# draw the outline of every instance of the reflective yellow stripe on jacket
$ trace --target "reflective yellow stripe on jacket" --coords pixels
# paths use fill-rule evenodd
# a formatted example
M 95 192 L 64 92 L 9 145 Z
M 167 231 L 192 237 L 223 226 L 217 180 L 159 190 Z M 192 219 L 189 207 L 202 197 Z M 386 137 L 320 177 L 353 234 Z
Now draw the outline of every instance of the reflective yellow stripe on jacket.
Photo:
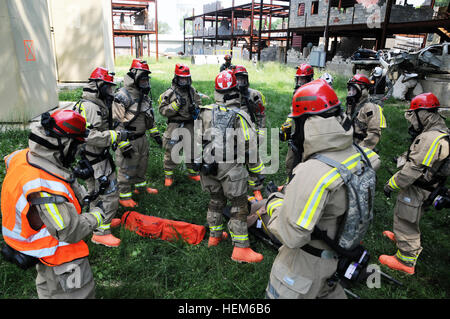
M 274 200 L 270 202 L 267 206 L 267 212 L 271 218 L 274 209 L 283 205 L 284 199 L 280 198 L 275 200 Z
M 385 128 L 387 127 L 386 122 L 386 120 L 383 114 L 383 110 L 381 106 L 379 105 L 377 105 L 379 109 L 380 115 L 380 128 Z
M 87 121 L 86 112 L 84 105 L 81 103 L 79 108 L 80 112 L 81 115 L 85 118 L 86 122 L 86 127 L 90 126 L 90 123 Z
M 439 140 L 445 136 L 449 136 L 446 134 L 441 134 L 434 140 L 425 157 L 422 163 L 424 165 L 429 167 L 438 147 L 439 143 Z
M 52 218 L 56 224 L 57 225 L 57 229 L 60 230 L 64 229 L 65 227 L 64 221 L 57 207 L 54 203 L 46 203 L 44 205 L 48 213 Z M 47 193 L 41 192 L 41 197 L 52 197 Z
M 337 180 L 340 176 L 336 168 L 333 168 L 324 175 L 318 182 L 309 197 L 303 209 L 296 224 L 304 228 L 308 228 L 309 225 L 312 220 L 326 188 L 330 186 L 333 182 Z M 355 167 L 359 163 L 361 155 L 357 153 L 348 158 L 340 164 L 345 165 L 347 169 L 351 169 Z M 376 153 L 371 150 L 365 148 L 365 152 L 368 158 L 373 157 Z
M 239 113 L 238 115 L 241 122 L 242 128 L 244 135 L 245 141 L 249 141 L 250 137 L 248 125 L 247 126 L 247 122 Z
M 399 188 L 396 183 L 395 180 L 395 175 L 393 176 L 389 179 L 388 184 L 392 189 L 399 189 Z

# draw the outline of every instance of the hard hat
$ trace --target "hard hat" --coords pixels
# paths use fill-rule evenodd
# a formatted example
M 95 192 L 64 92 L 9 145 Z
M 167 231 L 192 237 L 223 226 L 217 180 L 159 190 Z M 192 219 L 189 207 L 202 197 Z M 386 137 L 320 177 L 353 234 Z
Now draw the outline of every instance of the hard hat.
M 309 114 L 310 115 L 319 114 L 334 108 L 339 107 L 341 103 L 338 98 L 334 90 L 322 79 L 318 79 L 301 86 L 294 94 L 292 102 L 292 111 L 289 115 L 290 118 L 294 118 Z
M 233 72 L 228 70 L 227 70 L 220 72 L 217 76 L 215 80 L 215 89 L 220 92 L 221 91 L 227 90 L 233 88 L 235 88 L 237 84 L 237 81 L 235 76 Z
M 332 76 L 328 73 L 324 73 L 320 78 L 326 81 L 328 85 L 329 84 L 331 87 L 332 85 L 334 80 Z
M 91 74 L 91 75 L 89 78 L 89 80 L 101 80 L 107 83 L 113 84 L 115 85 L 114 81 L 114 77 L 115 73 L 109 72 L 108 71 L 108 70 L 102 67 L 97 67 Z
M 181 77 L 189 77 L 191 76 L 189 67 L 188 66 L 183 64 L 177 63 L 175 67 L 175 75 Z
M 248 73 L 245 67 L 240 65 L 238 65 L 233 68 L 233 71 L 235 75 L 238 74 L 248 75 Z
M 308 64 L 304 63 L 305 64 L 302 64 L 297 67 L 296 76 L 313 76 L 314 74 L 314 70 L 312 66 Z
M 428 110 L 432 110 L 440 107 L 440 103 L 437 97 L 432 93 L 425 93 L 418 95 L 411 100 L 409 111 L 421 110 L 422 109 Z
M 70 110 L 57 110 L 48 117 L 47 118 L 43 117 L 42 123 L 45 128 L 51 131 L 60 137 L 66 137 L 70 138 L 75 139 L 81 142 L 85 142 L 86 132 L 86 120 L 82 115 L 77 112 Z
M 378 67 L 375 67 L 372 74 L 374 75 L 372 76 L 378 77 L 382 75 L 383 71 L 383 69 L 382 68 L 377 66 Z
M 140 70 L 147 71 L 150 73 L 151 73 L 149 66 L 146 61 L 145 61 L 138 59 L 134 59 L 130 68 L 130 72 L 133 68 L 134 69 Z
M 355 74 L 347 83 L 347 85 L 356 84 L 361 85 L 367 87 L 371 85 L 371 82 L 368 77 L 362 74 Z

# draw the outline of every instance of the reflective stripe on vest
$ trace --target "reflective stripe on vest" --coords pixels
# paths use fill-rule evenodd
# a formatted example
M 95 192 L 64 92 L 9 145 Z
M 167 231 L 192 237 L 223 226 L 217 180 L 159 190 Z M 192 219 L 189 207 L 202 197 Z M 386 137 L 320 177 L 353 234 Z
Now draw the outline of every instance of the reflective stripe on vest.
M 24 254 L 38 258 L 45 264 L 49 266 L 54 266 L 80 258 L 87 256 L 89 252 L 87 245 L 83 241 L 73 244 L 59 241 L 51 235 L 45 225 L 37 231 L 31 228 L 27 216 L 30 206 L 27 200 L 28 196 L 33 193 L 46 193 L 65 197 L 69 203 L 73 204 L 79 215 L 81 212 L 81 207 L 73 191 L 68 183 L 63 180 L 44 171 L 30 165 L 27 160 L 28 149 L 17 152 L 10 162 L 8 171 L 3 182 L 1 203 L 2 219 L 2 232 L 6 243 L 14 249 Z M 55 214 L 54 219 L 58 220 L 60 226 L 64 227 L 62 217 L 58 215 L 56 210 L 51 209 Z

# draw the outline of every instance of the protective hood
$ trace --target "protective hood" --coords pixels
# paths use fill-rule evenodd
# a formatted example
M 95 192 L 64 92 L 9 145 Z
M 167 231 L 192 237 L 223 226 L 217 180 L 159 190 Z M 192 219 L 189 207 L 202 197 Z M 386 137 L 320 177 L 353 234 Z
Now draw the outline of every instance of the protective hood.
M 82 99 L 86 100 L 91 101 L 96 104 L 103 107 L 107 107 L 106 106 L 103 100 L 99 98 L 99 95 L 95 81 L 90 81 L 84 86 L 83 90 Z
M 416 112 L 410 111 L 405 112 L 405 117 L 408 122 L 413 126 L 414 130 L 418 131 L 423 132 L 431 130 L 440 130 L 447 131 L 448 129 L 446 125 L 445 121 L 438 112 L 430 112 L 426 110 L 420 110 Z M 424 128 L 420 127 L 419 120 Z
M 127 72 L 124 77 L 124 86 L 127 90 L 130 95 L 134 98 L 138 98 L 140 94 L 140 92 L 138 88 L 135 83 L 135 81 L 132 77 L 131 78 Z
M 60 153 L 58 149 L 51 149 L 44 146 L 34 141 L 29 140 L 29 148 L 30 150 L 28 160 L 29 158 L 30 163 L 35 165 L 45 170 L 46 171 L 60 176 L 66 180 L 72 180 L 72 174 L 70 168 L 65 168 L 60 158 Z M 31 132 L 55 146 L 59 145 L 57 139 L 46 135 L 44 129 L 41 125 L 37 125 L 31 128 Z M 63 154 L 67 154 L 72 140 L 62 137 L 61 142 L 64 146 Z
M 360 108 L 358 107 L 360 106 L 368 101 L 369 96 L 369 92 L 367 88 L 360 86 L 362 85 L 354 84 L 350 84 L 356 87 L 361 93 L 361 94 L 357 99 L 356 103 L 352 104 L 352 98 L 351 96 L 347 96 L 347 114 L 353 115 L 354 111 Z
M 241 95 L 238 90 L 233 90 L 225 94 L 220 93 L 216 91 L 214 91 L 214 96 L 216 103 L 228 107 L 232 107 L 232 106 L 240 108 L 241 104 Z
M 342 118 L 333 116 L 326 118 L 319 116 L 311 116 L 306 121 L 304 127 L 304 144 L 303 161 L 310 157 L 312 155 L 319 152 L 336 151 L 343 150 L 351 146 L 353 142 L 353 129 L 345 131 L 341 124 Z

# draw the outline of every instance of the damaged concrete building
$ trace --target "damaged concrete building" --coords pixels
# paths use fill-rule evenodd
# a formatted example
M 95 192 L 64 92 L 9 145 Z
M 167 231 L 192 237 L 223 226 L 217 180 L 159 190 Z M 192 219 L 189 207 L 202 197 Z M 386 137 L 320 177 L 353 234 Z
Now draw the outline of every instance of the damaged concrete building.
M 408 39 L 414 39 L 405 44 L 407 49 L 420 49 L 427 45 L 428 34 L 437 34 L 441 41 L 450 41 L 449 1 L 424 0 L 420 1 L 404 0 L 297 0 L 285 1 L 253 0 L 246 5 L 234 6 L 224 9 L 219 0 L 204 8 L 203 14 L 185 18 L 185 23 L 193 20 L 193 35 L 185 35 L 185 44 L 193 39 L 201 39 L 211 46 L 224 45 L 224 41 L 230 41 L 235 45 L 240 38 L 246 41 L 238 44 L 247 49 L 252 48 L 249 53 L 250 59 L 255 53 L 261 61 L 261 53 L 273 46 L 284 47 L 285 61 L 294 63 L 297 58 L 305 58 L 312 51 L 326 51 L 326 59 L 318 58 L 318 62 L 331 61 L 336 54 L 346 59 L 359 47 L 377 50 L 395 46 L 395 38 L 399 36 Z M 283 21 L 280 28 L 267 27 L 267 18 L 281 17 Z M 270 38 L 282 42 L 269 42 Z M 232 45 L 225 44 L 231 49 Z M 416 2 L 421 2 L 419 7 Z

